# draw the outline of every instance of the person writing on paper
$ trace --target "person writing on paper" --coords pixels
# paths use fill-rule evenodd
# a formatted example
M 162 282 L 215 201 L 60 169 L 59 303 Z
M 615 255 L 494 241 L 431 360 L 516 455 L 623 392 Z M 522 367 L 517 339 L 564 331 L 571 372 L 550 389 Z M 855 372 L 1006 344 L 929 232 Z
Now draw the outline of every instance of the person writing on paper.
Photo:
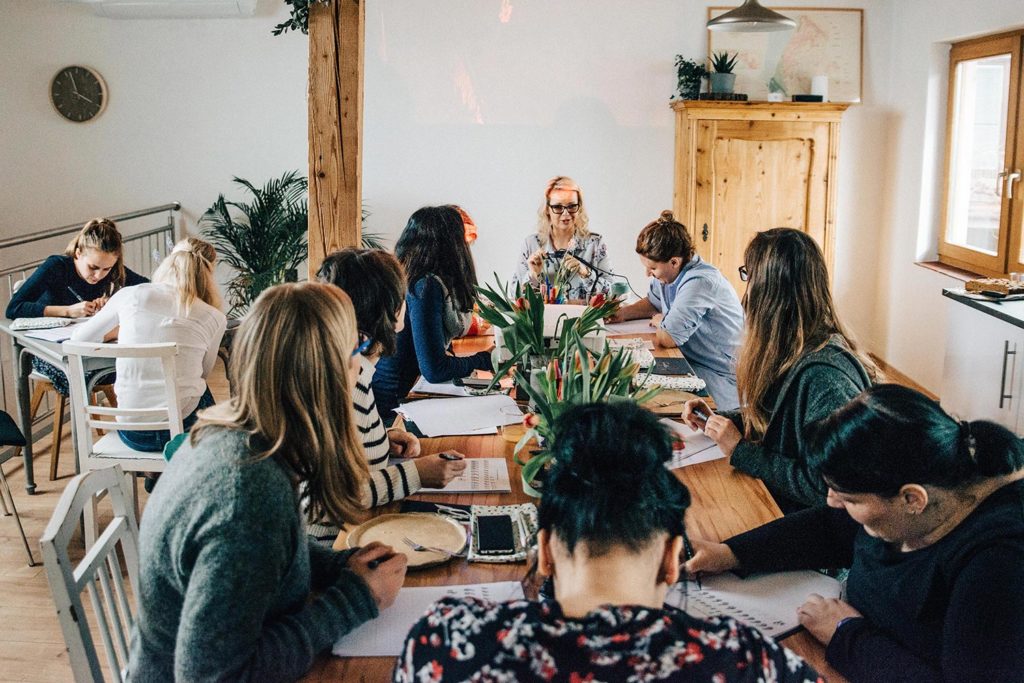
M 214 366 L 226 326 L 226 315 L 220 310 L 222 304 L 214 274 L 216 251 L 212 245 L 194 236 L 177 243 L 153 274 L 153 282 L 121 289 L 113 294 L 105 306 L 89 320 L 76 326 L 71 335 L 73 341 L 102 341 L 115 332 L 120 343 L 131 344 L 174 342 L 179 346 L 175 361 L 176 378 L 168 378 L 176 383 L 184 430 L 188 431 L 196 421 L 198 410 L 213 405 L 214 401 L 205 381 Z M 147 359 L 118 359 L 115 387 L 120 408 L 144 409 L 165 407 L 165 380 L 159 362 Z M 170 439 L 169 431 L 143 431 L 116 431 L 124 444 L 136 450 L 160 452 Z
M 406 556 L 380 544 L 336 553 L 305 536 L 298 491 L 303 486 L 316 516 L 325 515 L 337 525 L 358 518 L 367 469 L 350 403 L 359 365 L 356 318 L 349 297 L 337 287 L 316 283 L 278 285 L 261 293 L 238 329 L 230 362 L 236 393 L 232 399 L 203 411 L 188 440 L 178 448 L 146 506 L 139 533 L 138 612 L 131 639 L 128 673 L 130 681 L 211 680 L 294 680 L 305 673 L 316 657 L 345 633 L 372 618 L 393 602 L 405 577 Z
M 404 498 L 417 492 L 423 486 L 441 489 L 465 469 L 465 461 L 444 459 L 439 454 L 423 455 L 418 437 L 402 429 L 385 429 L 377 410 L 371 383 L 380 356 L 395 353 L 397 335 L 405 325 L 406 293 L 405 276 L 397 259 L 386 251 L 348 248 L 329 254 L 322 263 L 317 274 L 318 281 L 342 288 L 352 300 L 362 341 L 367 345 L 357 357 L 360 367 L 353 397 L 356 421 L 371 474 L 362 495 L 365 507 L 373 507 Z M 324 520 L 311 520 L 309 534 L 318 538 L 334 540 L 339 530 Z M 403 462 L 389 464 L 390 455 L 406 458 Z
M 718 544 L 693 541 L 697 551 L 685 567 L 688 572 L 716 572 L 736 569 L 752 572 L 829 567 L 850 567 L 846 601 L 811 596 L 799 610 L 800 621 L 826 648 L 826 660 L 849 681 L 1024 681 L 1024 591 L 1024 447 L 1012 432 L 990 421 L 958 421 L 946 414 L 936 402 L 907 387 L 877 384 L 819 424 L 814 449 L 822 458 L 818 468 L 828 487 L 828 506 L 804 510 Z
M 680 550 L 684 544 L 684 512 L 689 502 L 689 491 L 664 466 L 672 454 L 672 437 L 653 414 L 630 402 L 573 406 L 555 422 L 553 443 L 554 463 L 546 479 L 539 512 L 538 571 L 553 578 L 557 600 L 495 603 L 474 598 L 445 598 L 434 605 L 411 629 L 393 674 L 396 683 L 419 683 L 426 674 L 431 681 L 464 681 L 485 670 L 491 680 L 526 681 L 648 680 L 671 681 L 817 681 L 821 679 L 796 656 L 756 630 L 728 618 L 700 619 L 663 604 L 669 587 L 680 578 Z
M 466 242 L 463 218 L 453 206 L 422 207 L 411 216 L 395 247 L 395 254 L 405 270 L 408 283 L 404 326 L 397 336 L 394 353 L 381 357 L 372 384 L 379 413 L 388 426 L 394 419 L 394 410 L 409 392 L 421 374 L 428 382 L 441 383 L 468 376 L 475 370 L 492 370 L 490 351 L 481 351 L 465 358 L 448 353 L 452 340 L 464 334 L 471 320 L 477 279 L 472 255 Z
M 736 377 L 736 364 L 743 328 L 743 310 L 735 290 L 718 269 L 704 262 L 696 252 L 686 227 L 674 220 L 672 212 L 665 210 L 660 217 L 643 228 L 637 238 L 636 251 L 650 279 L 648 296 L 621 308 L 608 322 L 616 322 L 650 317 L 658 346 L 680 348 L 698 376 L 705 381 L 709 392 L 720 410 L 733 410 L 739 407 Z
M 807 444 L 807 426 L 835 411 L 871 384 L 876 371 L 841 323 L 834 306 L 824 257 L 815 240 L 805 233 L 784 227 L 758 233 L 747 247 L 740 276 L 749 280 L 743 302 L 747 329 L 738 355 L 737 380 L 741 409 L 714 414 L 701 399 L 686 402 L 681 418 L 694 429 L 701 429 L 716 442 L 736 469 L 762 479 L 784 513 L 825 502 L 826 487 L 812 467 L 813 452 Z
M 555 303 L 586 303 L 595 294 L 602 293 L 609 297 L 611 284 L 609 276 L 612 267 L 607 255 L 607 249 L 600 235 L 589 231 L 589 221 L 581 189 L 572 179 L 565 176 L 556 176 L 547 182 L 542 203 L 539 209 L 537 231 L 525 239 L 520 251 L 520 259 L 513 281 L 539 289 L 544 286 L 550 296 L 558 299 Z M 557 295 L 551 292 L 551 288 L 557 288 Z
M 67 246 L 63 254 L 49 256 L 13 294 L 6 310 L 6 318 L 49 317 L 81 318 L 92 315 L 101 309 L 109 297 L 122 288 L 148 282 L 145 278 L 124 266 L 122 236 L 113 222 L 102 217 L 87 222 Z M 55 389 L 64 396 L 69 395 L 67 378 L 62 370 L 33 356 L 33 369 L 51 381 Z

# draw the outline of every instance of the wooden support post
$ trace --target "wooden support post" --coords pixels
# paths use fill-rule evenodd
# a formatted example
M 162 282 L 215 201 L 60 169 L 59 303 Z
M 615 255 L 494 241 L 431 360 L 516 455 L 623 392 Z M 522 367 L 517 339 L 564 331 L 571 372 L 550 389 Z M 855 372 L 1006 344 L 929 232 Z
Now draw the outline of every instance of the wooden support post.
M 363 76 L 364 52 L 365 0 L 332 0 L 327 4 L 311 3 L 309 17 L 309 238 L 309 276 L 311 280 L 326 255 L 340 248 L 359 245 L 361 240 L 361 203 Z

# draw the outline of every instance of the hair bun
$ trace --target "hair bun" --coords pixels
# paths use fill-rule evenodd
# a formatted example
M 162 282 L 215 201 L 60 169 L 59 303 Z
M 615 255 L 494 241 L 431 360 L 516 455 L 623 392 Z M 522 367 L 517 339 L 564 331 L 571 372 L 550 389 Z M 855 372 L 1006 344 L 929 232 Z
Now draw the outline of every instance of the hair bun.
M 674 216 L 672 210 L 665 210 L 661 212 L 658 220 L 663 223 L 674 222 Z

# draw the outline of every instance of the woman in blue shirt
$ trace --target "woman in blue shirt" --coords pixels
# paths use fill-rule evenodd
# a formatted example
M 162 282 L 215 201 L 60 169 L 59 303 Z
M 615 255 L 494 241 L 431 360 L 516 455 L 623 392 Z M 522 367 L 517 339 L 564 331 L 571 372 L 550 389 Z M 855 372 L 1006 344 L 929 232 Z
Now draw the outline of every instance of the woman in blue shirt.
M 638 235 L 636 250 L 651 279 L 648 296 L 622 308 L 611 321 L 619 321 L 651 317 L 651 327 L 656 329 L 656 344 L 666 347 L 678 346 L 698 376 L 706 382 L 708 391 L 721 411 L 739 408 L 736 380 L 736 360 L 744 323 L 742 306 L 734 289 L 717 268 L 704 262 L 696 253 L 686 227 L 674 220 L 671 211 L 663 211 L 659 218 L 646 226 Z
M 381 417 L 389 425 L 394 419 L 393 411 L 408 393 L 421 374 L 428 382 L 440 383 L 467 376 L 477 369 L 492 371 L 489 351 L 482 351 L 467 357 L 457 357 L 449 352 L 452 339 L 463 336 L 471 320 L 475 286 L 477 282 L 472 255 L 466 242 L 463 219 L 455 206 L 422 207 L 411 216 L 396 245 L 395 254 L 405 270 L 408 283 L 404 329 L 398 334 L 395 352 L 380 359 L 371 385 Z

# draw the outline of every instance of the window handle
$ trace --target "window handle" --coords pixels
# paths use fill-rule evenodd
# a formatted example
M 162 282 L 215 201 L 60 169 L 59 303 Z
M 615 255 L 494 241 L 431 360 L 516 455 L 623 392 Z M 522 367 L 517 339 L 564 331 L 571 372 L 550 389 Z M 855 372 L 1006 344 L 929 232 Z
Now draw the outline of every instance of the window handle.
M 1015 374 L 1016 352 L 1016 343 L 1012 351 L 1009 345 L 1009 340 L 1004 340 L 1004 355 L 1002 365 L 1002 373 L 1000 390 L 999 405 L 1001 411 L 1004 407 L 1004 402 L 1012 401 L 1013 397 L 1012 393 L 1006 394 L 1007 382 L 1007 372 L 1010 359 L 1010 356 L 1014 356 L 1010 377 L 1012 379 Z
M 1005 182 L 1007 177 L 1009 174 L 1009 170 L 1003 170 L 997 174 L 997 180 L 995 188 L 995 193 L 997 197 L 1002 197 L 1002 187 Z
M 1019 181 L 1022 175 L 1020 170 L 1015 169 L 1013 172 L 1009 172 L 1006 174 L 1007 198 L 1012 200 L 1013 196 L 1013 189 L 1014 183 Z

